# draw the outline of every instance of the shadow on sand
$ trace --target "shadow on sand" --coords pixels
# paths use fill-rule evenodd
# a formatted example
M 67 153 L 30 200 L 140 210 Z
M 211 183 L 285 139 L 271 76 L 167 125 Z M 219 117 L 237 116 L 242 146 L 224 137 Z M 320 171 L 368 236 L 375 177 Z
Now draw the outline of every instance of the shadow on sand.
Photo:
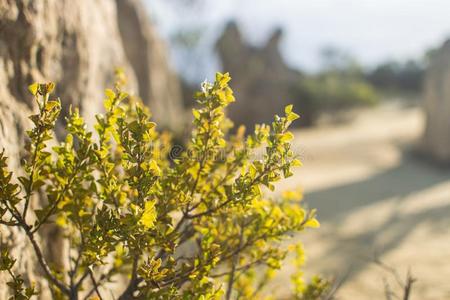
M 306 194 L 305 201 L 312 207 L 317 208 L 319 220 L 325 224 L 330 224 L 332 228 L 337 228 L 349 217 L 358 210 L 389 199 L 395 199 L 395 210 L 389 218 L 382 223 L 368 229 L 361 233 L 349 237 L 340 236 L 337 232 L 325 233 L 323 238 L 331 240 L 331 246 L 327 252 L 327 257 L 330 261 L 337 262 L 341 271 L 345 271 L 351 266 L 351 272 L 348 279 L 358 274 L 367 264 L 371 263 L 371 258 L 375 253 L 380 256 L 398 247 L 402 242 L 414 229 L 419 224 L 426 222 L 432 223 L 436 228 L 447 228 L 450 223 L 450 205 L 446 204 L 436 207 L 426 208 L 416 213 L 404 215 L 400 213 L 405 206 L 404 200 L 408 196 L 426 189 L 443 182 L 450 181 L 450 171 L 437 168 L 418 160 L 414 157 L 405 156 L 398 166 L 363 180 Z M 383 234 L 383 243 L 381 248 L 375 248 L 376 241 Z

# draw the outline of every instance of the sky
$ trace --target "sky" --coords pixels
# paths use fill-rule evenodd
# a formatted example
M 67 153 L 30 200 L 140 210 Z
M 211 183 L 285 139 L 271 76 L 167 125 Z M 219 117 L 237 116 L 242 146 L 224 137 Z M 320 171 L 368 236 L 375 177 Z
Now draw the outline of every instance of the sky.
M 320 69 L 320 50 L 327 46 L 339 48 L 352 55 L 363 65 L 369 67 L 390 59 L 405 60 L 411 58 L 420 58 L 428 49 L 437 47 L 450 37 L 450 0 L 220 0 L 198 0 L 183 6 L 175 3 L 188 3 L 190 0 L 146 0 L 150 15 L 164 39 L 169 43 L 173 64 L 184 76 L 194 80 L 204 78 L 220 66 L 220 62 L 213 52 L 213 44 L 229 20 L 236 20 L 246 40 L 255 45 L 263 44 L 275 27 L 281 27 L 284 32 L 281 49 L 284 59 L 293 67 L 312 72 Z M 173 38 L 176 32 L 194 29 L 199 35 L 196 45 L 188 49 L 180 47 Z

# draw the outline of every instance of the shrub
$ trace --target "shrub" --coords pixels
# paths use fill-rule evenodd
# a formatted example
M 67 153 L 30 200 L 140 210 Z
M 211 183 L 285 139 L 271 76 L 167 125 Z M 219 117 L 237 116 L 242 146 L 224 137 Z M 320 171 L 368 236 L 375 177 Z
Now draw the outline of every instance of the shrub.
M 420 93 L 423 87 L 425 73 L 426 63 L 420 60 L 409 60 L 405 62 L 393 61 L 387 61 L 382 63 L 366 74 L 367 80 L 377 88 L 384 92 L 405 93 L 405 92 L 414 93 Z
M 302 120 L 302 125 L 307 126 L 314 125 L 319 118 L 321 114 L 341 112 L 350 108 L 357 107 L 373 106 L 379 102 L 380 98 L 376 89 L 366 78 L 361 68 L 351 58 L 335 49 L 325 49 L 327 57 L 325 63 L 325 69 L 314 75 L 304 75 L 297 83 L 292 85 L 291 90 L 295 103 L 302 107 L 303 116 Z
M 53 138 L 53 131 L 61 109 L 61 101 L 49 98 L 55 84 L 33 84 L 29 88 L 37 103 L 40 112 L 29 117 L 35 126 L 28 132 L 29 142 L 24 168 L 26 174 L 17 178 L 9 171 L 4 151 L 0 155 L 0 213 L 2 226 L 20 228 L 26 235 L 55 299 L 101 298 L 102 287 L 113 280 L 123 282 L 123 293 L 113 296 L 119 299 L 255 299 L 262 296 L 261 291 L 293 247 L 283 242 L 294 233 L 309 227 L 318 227 L 314 211 L 306 211 L 298 204 L 301 195 L 292 192 L 279 199 L 263 197 L 263 185 L 273 191 L 275 181 L 292 175 L 291 168 L 300 165 L 291 148 L 292 133 L 287 128 L 298 117 L 288 105 L 283 117 L 275 116 L 272 126 L 258 125 L 253 133 L 246 137 L 241 127 L 234 136 L 227 133 L 231 126 L 224 114 L 225 107 L 235 99 L 228 85 L 230 75 L 217 73 L 215 83 L 204 82 L 196 97 L 200 108 L 193 110 L 194 128 L 190 141 L 181 154 L 176 147 L 171 147 L 168 134 L 156 132 L 156 124 L 150 121 L 150 113 L 140 102 L 122 91 L 123 81 L 120 76 L 114 90 L 106 89 L 105 114 L 96 116 L 95 132 L 89 131 L 77 109 L 71 109 L 66 119 L 66 137 L 61 143 Z M 46 226 L 60 226 L 69 245 L 68 253 L 61 253 L 71 258 L 66 269 L 59 269 L 46 260 L 36 235 Z M 21 276 L 14 273 L 15 260 L 6 246 L 2 244 L 0 268 L 11 275 L 8 285 L 12 293 L 11 299 L 29 299 L 38 292 L 39 287 L 26 287 Z M 296 299 L 317 298 L 326 290 L 327 282 L 316 278 L 309 284 L 304 283 L 300 270 L 293 276 L 294 292 Z M 39 192 L 41 207 L 37 209 L 30 208 L 30 199 Z M 265 152 L 259 159 L 254 157 L 255 150 L 264 146 Z M 298 250 L 297 265 L 301 264 L 303 252 Z
M 327 112 L 335 113 L 341 111 L 354 107 L 373 106 L 380 100 L 374 87 L 362 76 L 364 75 L 357 70 L 353 70 L 350 66 L 341 70 L 326 70 L 316 75 L 311 75 L 303 77 L 297 84 L 292 86 L 291 91 L 294 98 L 297 99 L 296 103 L 301 106 L 305 113 L 303 120 L 303 125 L 313 125 L 322 113 Z

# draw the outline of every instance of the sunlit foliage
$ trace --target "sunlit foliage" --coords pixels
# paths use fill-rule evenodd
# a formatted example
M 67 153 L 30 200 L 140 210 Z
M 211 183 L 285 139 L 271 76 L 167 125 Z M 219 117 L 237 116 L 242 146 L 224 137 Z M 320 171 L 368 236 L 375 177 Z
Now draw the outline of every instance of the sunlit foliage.
M 0 206 L 1 226 L 20 228 L 26 234 L 55 298 L 68 299 L 102 298 L 103 287 L 110 282 L 122 282 L 123 290 L 115 299 L 260 299 L 270 297 L 271 291 L 262 289 L 273 277 L 275 270 L 280 268 L 289 251 L 298 248 L 285 241 L 295 233 L 310 227 L 319 227 L 314 211 L 306 211 L 300 205 L 301 194 L 297 192 L 286 193 L 279 199 L 264 197 L 265 188 L 273 190 L 275 182 L 292 175 L 291 168 L 301 165 L 290 146 L 293 135 L 287 128 L 299 116 L 287 105 L 284 116 L 275 116 L 272 125 L 258 125 L 253 133 L 246 135 L 242 127 L 234 134 L 230 134 L 231 123 L 224 114 L 224 109 L 235 100 L 229 85 L 230 75 L 217 73 L 214 83 L 204 82 L 196 96 L 199 106 L 193 110 L 193 129 L 189 142 L 183 151 L 172 145 L 168 134 L 158 132 L 148 110 L 141 102 L 122 91 L 124 78 L 120 75 L 114 89 L 105 90 L 105 113 L 97 116 L 93 131 L 89 130 L 77 109 L 71 109 L 66 119 L 66 134 L 63 141 L 53 139 L 53 130 L 61 109 L 60 100 L 49 98 L 55 84 L 32 84 L 29 89 L 38 104 L 39 112 L 30 118 L 35 126 L 28 132 L 29 142 L 24 168 L 25 175 L 17 178 L 9 171 L 4 151 L 0 155 Z M 59 226 L 70 248 L 61 256 L 69 257 L 68 269 L 57 269 L 46 260 L 36 237 L 45 226 Z M 39 287 L 25 287 L 22 278 L 14 273 L 15 256 L 8 252 L 7 245 L 2 245 L 0 269 L 9 272 L 11 280 L 8 284 L 13 299 L 28 299 L 39 292 Z M 318 299 L 327 288 L 327 283 L 318 279 L 309 284 L 304 283 L 301 272 L 293 276 L 292 296 L 298 299 Z M 39 193 L 41 208 L 31 207 L 30 200 Z M 264 150 L 259 157 L 255 154 L 257 150 Z M 303 253 L 297 250 L 301 262 Z

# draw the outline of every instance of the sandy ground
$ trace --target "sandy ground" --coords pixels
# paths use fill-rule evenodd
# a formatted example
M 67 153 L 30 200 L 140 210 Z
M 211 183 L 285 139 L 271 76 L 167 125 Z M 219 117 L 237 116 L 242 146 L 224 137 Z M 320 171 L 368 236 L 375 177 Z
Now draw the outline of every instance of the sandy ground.
M 304 188 L 305 202 L 309 207 L 318 209 L 318 218 L 322 225 L 320 229 L 310 230 L 297 236 L 304 243 L 308 258 L 306 268 L 306 274 L 320 273 L 335 277 L 337 281 L 345 279 L 337 294 L 339 299 L 385 299 L 385 288 L 386 282 L 400 296 L 401 291 L 392 275 L 372 262 L 375 256 L 394 269 L 404 278 L 409 268 L 417 281 L 413 287 L 413 299 L 450 299 L 450 170 L 443 170 L 424 161 L 412 154 L 423 130 L 423 117 L 419 109 L 392 104 L 365 111 L 359 111 L 352 123 L 296 131 L 295 149 L 303 159 L 304 166 L 282 185 L 280 189 Z M 276 283 L 280 291 L 284 290 L 293 267 L 288 263 Z

